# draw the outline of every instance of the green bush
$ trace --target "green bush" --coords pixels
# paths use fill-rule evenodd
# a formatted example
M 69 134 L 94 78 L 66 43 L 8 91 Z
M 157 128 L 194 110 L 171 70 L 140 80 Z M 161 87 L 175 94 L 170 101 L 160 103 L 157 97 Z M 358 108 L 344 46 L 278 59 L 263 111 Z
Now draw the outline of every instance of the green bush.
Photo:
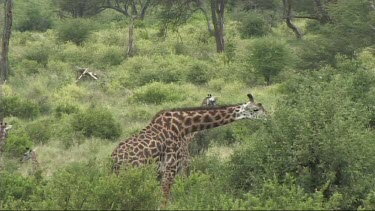
M 187 78 L 187 82 L 188 82 L 199 85 L 202 84 L 207 83 L 211 77 L 210 78 L 209 71 L 209 66 L 204 62 L 198 61 L 191 64 L 190 64 L 187 71 L 186 72 Z
M 24 57 L 29 60 L 35 61 L 39 64 L 40 64 L 44 67 L 46 67 L 50 55 L 52 55 L 52 51 L 51 47 L 47 44 L 43 42 L 34 42 L 32 43 L 27 45 L 27 47 L 24 53 Z
M 4 209 L 4 207 L 8 204 L 9 204 L 14 200 L 21 200 L 25 201 L 29 200 L 33 193 L 36 188 L 36 183 L 30 178 L 26 178 L 19 174 L 15 173 L 10 173 L 6 171 L 2 171 L 1 173 L 0 171 L 0 209 Z
M 57 117 L 61 117 L 64 114 L 74 114 L 79 112 L 80 111 L 78 106 L 72 104 L 66 103 L 59 103 L 54 110 L 54 112 Z
M 26 2 L 17 2 L 17 7 L 15 7 L 15 13 L 17 18 L 15 18 L 15 29 L 21 31 L 21 32 L 28 31 L 45 31 L 48 29 L 52 28 L 53 22 L 50 15 L 46 12 L 50 11 L 50 8 L 46 8 L 46 6 L 50 2 L 30 2 L 24 1 Z M 22 10 L 22 15 L 18 15 L 18 11 L 20 14 Z
M 220 181 L 213 178 L 209 175 L 201 173 L 194 173 L 184 180 L 182 177 L 178 177 L 175 184 L 174 184 L 171 196 L 172 199 L 169 207 L 167 208 L 173 210 L 177 209 L 198 210 L 237 210 L 240 208 L 240 204 L 239 200 L 235 200 L 234 198 L 224 191 L 224 189 Z
M 98 165 L 96 160 L 89 160 L 89 162 L 81 163 L 73 163 L 62 169 L 58 170 L 50 180 L 46 181 L 46 185 L 38 187 L 37 191 L 27 203 L 35 209 L 41 209 L 58 210 L 62 209 L 69 210 L 84 210 L 99 209 L 110 210 L 115 209 L 130 210 L 139 209 L 143 210 L 150 209 L 157 209 L 161 204 L 161 188 L 157 180 L 156 173 L 154 165 L 137 168 L 129 168 L 117 175 L 109 173 L 109 162 L 104 165 Z
M 52 135 L 51 125 L 53 124 L 53 120 L 48 118 L 43 118 L 45 119 L 39 119 L 26 125 L 25 129 L 28 135 L 35 144 L 46 144 L 51 137 Z
M 166 84 L 158 82 L 155 82 L 148 84 L 139 88 L 135 90 L 133 96 L 130 97 L 131 101 L 139 103 L 162 104 L 162 103 L 171 101 L 173 102 L 177 101 L 182 100 L 187 97 L 186 96 L 186 90 L 175 84 Z
M 367 129 L 371 113 L 367 112 L 366 105 L 358 100 L 354 101 L 349 90 L 356 90 L 350 73 L 340 74 L 344 67 L 340 67 L 340 72 L 334 72 L 333 68 L 328 68 L 315 73 L 310 76 L 305 75 L 291 82 L 292 87 L 284 99 L 279 102 L 276 111 L 272 114 L 272 118 L 250 139 L 248 145 L 235 153 L 232 158 L 233 175 L 231 180 L 233 185 L 239 189 L 247 191 L 256 190 L 263 184 L 264 179 L 271 178 L 276 175 L 278 182 L 283 183 L 287 173 L 296 179 L 297 184 L 309 193 L 313 193 L 317 190 L 321 190 L 326 199 L 331 199 L 335 193 L 342 194 L 343 200 L 339 208 L 348 209 L 354 209 L 358 207 L 368 192 L 369 188 L 374 185 L 372 178 L 367 176 L 375 173 L 374 144 L 373 145 L 374 134 Z
M 38 105 L 30 101 L 26 100 L 24 100 L 16 96 L 6 96 L 2 98 L 0 102 L 0 107 L 2 108 L 0 111 L 0 116 L 6 117 L 11 116 L 15 116 L 20 118 L 31 119 L 35 118 L 36 117 L 40 114 L 40 109 Z
M 12 130 L 9 134 L 5 144 L 4 149 L 5 154 L 9 157 L 12 157 L 17 159 L 21 159 L 23 154 L 26 152 L 26 148 L 32 148 L 33 144 L 32 140 L 30 138 L 26 132 L 23 128 L 18 128 L 20 129 L 12 129 Z
M 102 108 L 90 108 L 83 112 L 75 114 L 73 119 L 72 124 L 74 131 L 81 132 L 87 137 L 95 136 L 96 137 L 108 139 L 117 139 L 121 134 L 121 130 L 120 123 L 116 122 L 111 112 L 106 109 Z
M 263 36 L 266 35 L 271 32 L 271 27 L 270 25 L 261 14 L 254 12 L 249 12 L 251 13 L 247 13 L 247 15 L 241 18 L 241 24 L 238 29 L 242 38 L 249 38 L 255 36 L 255 37 L 259 36 Z
M 317 191 L 311 194 L 307 194 L 304 189 L 295 184 L 295 180 L 291 176 L 287 176 L 284 184 L 280 184 L 276 179 L 268 179 L 261 188 L 260 193 L 255 195 L 249 193 L 245 194 L 245 198 L 241 206 L 247 210 L 251 209 L 252 210 L 318 210 L 333 209 L 337 209 L 338 206 L 342 199 L 340 194 L 337 194 L 329 200 L 325 200 L 322 191 Z
M 251 48 L 251 53 L 248 61 L 266 80 L 267 84 L 271 84 L 272 78 L 277 75 L 286 68 L 293 65 L 294 60 L 293 59 L 292 53 L 287 45 L 283 42 L 274 38 L 268 37 L 264 37 L 266 38 L 261 38 L 255 41 Z
M 127 168 L 118 175 L 120 176 L 112 175 L 106 176 L 99 180 L 95 189 L 95 193 L 93 200 L 92 208 L 106 210 L 110 209 L 123 210 L 147 210 L 151 209 L 154 210 L 161 206 L 162 198 L 162 193 L 160 184 L 157 180 L 156 165 L 150 165 L 143 167 Z
M 57 36 L 60 41 L 65 42 L 70 41 L 76 44 L 77 45 L 81 45 L 89 36 L 93 30 L 94 28 L 94 23 L 88 19 L 67 19 L 57 25 Z
M 113 79 L 112 83 L 116 83 L 126 88 L 133 88 L 145 85 L 149 83 L 155 82 L 172 83 L 176 83 L 185 80 L 185 71 L 189 63 L 189 57 L 178 55 L 173 55 L 172 56 L 164 57 L 160 56 L 152 57 L 141 56 L 135 57 L 129 59 L 117 68 L 111 75 Z

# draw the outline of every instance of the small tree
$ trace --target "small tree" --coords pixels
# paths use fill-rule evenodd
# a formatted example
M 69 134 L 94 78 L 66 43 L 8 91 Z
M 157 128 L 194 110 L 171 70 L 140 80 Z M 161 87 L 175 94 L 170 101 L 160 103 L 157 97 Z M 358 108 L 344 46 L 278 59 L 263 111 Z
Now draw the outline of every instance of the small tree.
M 291 58 L 291 53 L 288 49 L 285 43 L 282 42 L 273 38 L 269 38 L 265 37 L 267 38 L 262 38 L 258 40 L 254 43 L 252 47 L 252 51 L 250 57 L 250 61 L 251 65 L 255 68 L 257 72 L 264 76 L 268 86 L 271 84 L 271 77 L 275 76 L 289 65 L 290 65 L 292 57 Z

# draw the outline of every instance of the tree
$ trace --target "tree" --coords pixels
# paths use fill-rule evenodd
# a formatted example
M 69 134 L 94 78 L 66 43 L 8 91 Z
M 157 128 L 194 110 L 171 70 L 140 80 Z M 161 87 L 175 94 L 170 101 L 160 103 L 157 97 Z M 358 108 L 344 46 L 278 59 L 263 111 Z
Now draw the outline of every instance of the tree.
M 272 84 L 271 83 L 271 77 L 275 76 L 287 66 L 291 63 L 291 54 L 286 45 L 282 42 L 273 38 L 261 38 L 255 42 L 252 48 L 252 53 L 250 56 L 250 62 L 255 69 L 262 75 L 263 75 L 268 85 Z
M 0 63 L 0 83 L 1 83 L 5 82 L 8 78 L 9 70 L 8 58 L 9 46 L 9 41 L 11 36 L 12 20 L 13 22 L 12 12 L 12 8 L 13 4 L 12 0 L 7 0 L 5 1 L 4 2 L 4 24 L 2 41 L 2 45 Z
M 60 16 L 61 17 L 65 17 L 64 12 L 69 13 L 74 18 L 80 18 L 97 14 L 100 10 L 99 11 L 99 6 L 102 1 L 103 0 L 54 0 L 53 2 L 55 3 L 60 10 L 56 12 L 58 12 Z
M 128 45 L 127 56 L 130 57 L 134 56 L 135 52 L 134 29 L 134 24 L 136 20 L 138 20 L 143 21 L 146 15 L 147 10 L 151 7 L 154 2 L 150 0 L 105 0 L 105 1 L 101 6 L 102 9 L 112 9 L 124 15 L 128 18 L 129 18 L 130 23 L 129 24 L 129 34 Z
M 177 28 L 191 18 L 195 12 L 201 11 L 206 18 L 209 33 L 215 36 L 216 46 L 217 52 L 220 53 L 224 52 L 225 48 L 225 39 L 224 26 L 225 24 L 224 19 L 226 0 L 210 0 L 209 3 L 211 13 L 211 17 L 212 25 L 208 17 L 209 17 L 206 9 L 205 8 L 205 0 L 182 0 L 172 1 L 168 0 L 162 4 L 164 7 L 162 11 L 160 16 L 166 26 L 168 25 L 172 25 L 172 27 Z M 213 30 L 212 28 L 213 24 Z
M 212 20 L 214 27 L 214 32 L 217 52 L 220 53 L 224 52 L 225 48 L 225 44 L 224 35 L 225 37 L 224 30 L 224 16 L 226 0 L 210 0 L 211 2 L 211 6 Z
M 283 0 L 284 12 L 284 17 L 286 21 L 287 26 L 293 30 L 293 31 L 296 35 L 297 39 L 302 39 L 303 34 L 302 33 L 298 27 L 291 21 L 292 17 L 291 18 L 292 10 L 292 4 L 290 0 Z
M 166 0 L 164 1 L 160 1 L 160 6 L 161 4 L 162 9 L 158 16 L 165 28 L 171 27 L 174 29 L 176 29 L 183 24 L 185 24 L 196 12 L 201 11 L 206 18 L 207 26 L 208 31 L 210 35 L 214 35 L 214 30 L 207 10 L 205 6 L 205 0 Z

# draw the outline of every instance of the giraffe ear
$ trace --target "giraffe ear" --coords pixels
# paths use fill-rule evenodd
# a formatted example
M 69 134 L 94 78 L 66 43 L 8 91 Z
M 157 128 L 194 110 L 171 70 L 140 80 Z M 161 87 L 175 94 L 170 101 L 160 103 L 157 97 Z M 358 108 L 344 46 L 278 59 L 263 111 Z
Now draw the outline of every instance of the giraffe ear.
M 254 99 L 252 95 L 251 94 L 247 94 L 247 95 L 249 98 L 250 102 L 254 102 Z

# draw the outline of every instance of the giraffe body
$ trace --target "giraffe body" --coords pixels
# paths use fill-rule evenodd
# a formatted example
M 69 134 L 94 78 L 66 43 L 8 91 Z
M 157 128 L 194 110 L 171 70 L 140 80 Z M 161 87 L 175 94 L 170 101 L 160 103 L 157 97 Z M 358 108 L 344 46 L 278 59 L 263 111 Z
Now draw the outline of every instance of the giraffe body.
M 247 118 L 251 119 L 255 119 L 264 115 L 266 111 L 260 103 L 255 103 L 251 94 L 248 94 L 250 101 L 246 103 L 229 106 L 213 107 L 206 107 L 186 108 L 161 111 L 157 113 L 149 125 L 137 134 L 124 141 L 120 142 L 118 146 L 113 150 L 112 156 L 114 163 L 113 168 L 117 174 L 121 165 L 126 164 L 136 166 L 144 165 L 150 162 L 158 162 L 159 168 L 159 172 L 162 176 L 162 186 L 165 197 L 164 206 L 169 200 L 170 190 L 177 172 L 181 169 L 181 162 L 184 162 L 184 153 L 186 153 L 187 145 L 186 135 L 199 131 L 225 125 L 234 121 Z

